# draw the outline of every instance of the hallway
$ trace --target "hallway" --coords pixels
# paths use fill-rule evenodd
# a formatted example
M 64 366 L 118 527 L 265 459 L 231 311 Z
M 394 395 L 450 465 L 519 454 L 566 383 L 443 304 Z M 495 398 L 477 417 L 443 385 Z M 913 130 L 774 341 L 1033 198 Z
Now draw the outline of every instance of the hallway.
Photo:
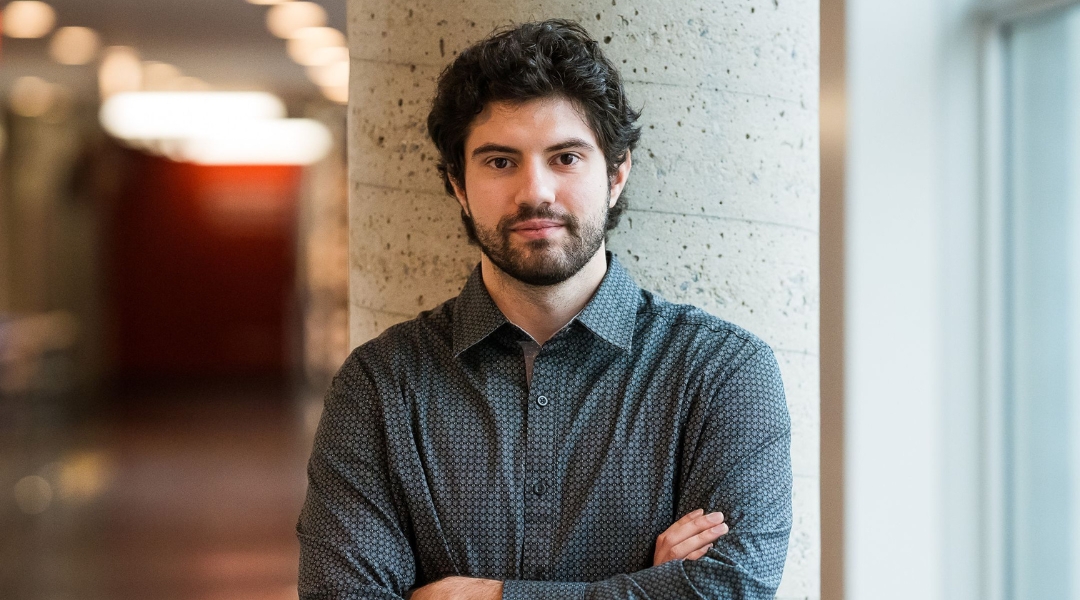
M 148 382 L 126 385 L 101 404 L 110 408 L 77 426 L 61 424 L 66 420 L 37 406 L 16 415 L 23 426 L 6 439 L 0 475 L 8 491 L 16 484 L 17 503 L 0 503 L 0 529 L 8 533 L 0 551 L 0 596 L 6 599 L 55 598 L 91 599 L 226 599 L 233 600 L 294 598 L 298 550 L 293 528 L 305 490 L 304 466 L 310 445 L 299 409 L 286 382 L 237 379 L 196 382 Z M 36 473 L 41 479 L 22 479 Z

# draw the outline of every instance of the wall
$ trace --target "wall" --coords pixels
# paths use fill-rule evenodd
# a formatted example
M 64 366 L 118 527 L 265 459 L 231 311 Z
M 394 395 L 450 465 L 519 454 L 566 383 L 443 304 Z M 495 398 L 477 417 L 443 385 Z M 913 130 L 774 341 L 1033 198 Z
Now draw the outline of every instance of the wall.
M 632 101 L 643 108 L 643 135 L 628 188 L 630 208 L 611 240 L 611 248 L 641 284 L 675 301 L 693 303 L 753 331 L 772 345 L 780 361 L 793 420 L 793 464 L 795 475 L 795 524 L 780 598 L 815 598 L 819 596 L 818 445 L 818 3 L 747 0 L 665 3 L 617 1 L 562 1 L 545 3 L 542 10 L 527 2 L 350 1 L 349 16 L 352 71 L 350 118 L 350 327 L 352 344 L 360 344 L 387 327 L 456 294 L 479 254 L 466 245 L 455 202 L 443 193 L 424 125 L 436 75 L 458 50 L 508 22 L 558 16 L 573 18 L 585 25 L 623 71 Z

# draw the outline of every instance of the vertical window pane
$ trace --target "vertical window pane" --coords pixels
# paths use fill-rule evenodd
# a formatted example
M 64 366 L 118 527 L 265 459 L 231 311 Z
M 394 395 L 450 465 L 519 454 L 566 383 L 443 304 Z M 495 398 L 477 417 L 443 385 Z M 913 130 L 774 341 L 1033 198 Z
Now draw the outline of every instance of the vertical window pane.
M 1080 600 L 1080 396 L 1080 195 L 1080 6 L 1013 25 L 1009 52 L 1010 136 L 1010 324 L 1008 389 L 1009 473 L 1008 547 L 1010 596 L 1015 599 Z

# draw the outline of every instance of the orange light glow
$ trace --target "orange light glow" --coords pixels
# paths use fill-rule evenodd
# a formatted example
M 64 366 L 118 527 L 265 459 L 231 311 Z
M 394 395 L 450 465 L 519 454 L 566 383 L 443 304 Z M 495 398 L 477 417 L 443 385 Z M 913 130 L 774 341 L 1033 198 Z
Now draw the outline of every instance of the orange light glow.
M 114 46 L 107 49 L 99 71 L 99 85 L 102 98 L 107 98 L 118 93 L 136 91 L 141 88 L 143 72 L 142 64 L 137 53 L 133 48 L 121 46 Z
M 271 7 L 267 13 L 266 22 L 271 33 L 280 38 L 287 39 L 301 29 L 308 27 L 320 27 L 326 24 L 327 15 L 322 7 L 312 2 L 300 1 L 295 1 L 275 5 Z
M 290 56 L 297 64 L 308 66 L 319 64 L 324 64 L 329 61 L 318 62 L 316 55 L 319 51 L 336 48 L 344 48 L 346 44 L 345 36 L 337 30 L 329 27 L 308 27 L 295 31 L 287 43 L 287 49 Z
M 100 38 L 94 30 L 84 27 L 64 27 L 59 29 L 53 34 L 49 47 L 50 56 L 58 63 L 66 65 L 83 65 L 92 61 L 98 54 L 100 47 Z
M 7 4 L 3 10 L 3 33 L 9 37 L 16 38 L 39 38 L 44 36 L 52 30 L 55 24 L 56 16 L 55 11 L 46 3 L 35 0 L 16 0 Z
M 341 60 L 330 64 L 311 67 L 308 67 L 307 72 L 310 79 L 315 83 L 321 87 L 340 87 L 347 86 L 349 79 L 349 74 L 350 66 L 348 60 Z

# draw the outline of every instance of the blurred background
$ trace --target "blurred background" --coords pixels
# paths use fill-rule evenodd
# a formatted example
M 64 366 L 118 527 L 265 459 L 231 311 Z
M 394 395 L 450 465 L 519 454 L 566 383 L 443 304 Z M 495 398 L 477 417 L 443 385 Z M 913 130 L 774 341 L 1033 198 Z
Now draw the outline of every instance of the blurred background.
M 1080 3 L 1075 0 L 912 0 L 901 2 L 821 1 L 821 270 L 822 597 L 871 599 L 1080 600 Z
M 346 180 L 344 143 L 348 72 L 344 0 L 19 0 L 3 2 L 0 73 L 0 599 L 295 599 L 297 551 L 293 528 L 305 488 L 304 467 L 323 391 L 348 351 Z M 1080 600 L 1080 3 L 1076 0 L 821 0 L 821 599 Z
M 348 74 L 344 2 L 246 2 L 242 0 L 53 0 L 4 2 L 0 43 L 0 503 L 0 599 L 294 598 L 298 552 L 293 529 L 306 485 L 304 469 L 321 395 L 347 353 L 347 248 L 344 132 Z

